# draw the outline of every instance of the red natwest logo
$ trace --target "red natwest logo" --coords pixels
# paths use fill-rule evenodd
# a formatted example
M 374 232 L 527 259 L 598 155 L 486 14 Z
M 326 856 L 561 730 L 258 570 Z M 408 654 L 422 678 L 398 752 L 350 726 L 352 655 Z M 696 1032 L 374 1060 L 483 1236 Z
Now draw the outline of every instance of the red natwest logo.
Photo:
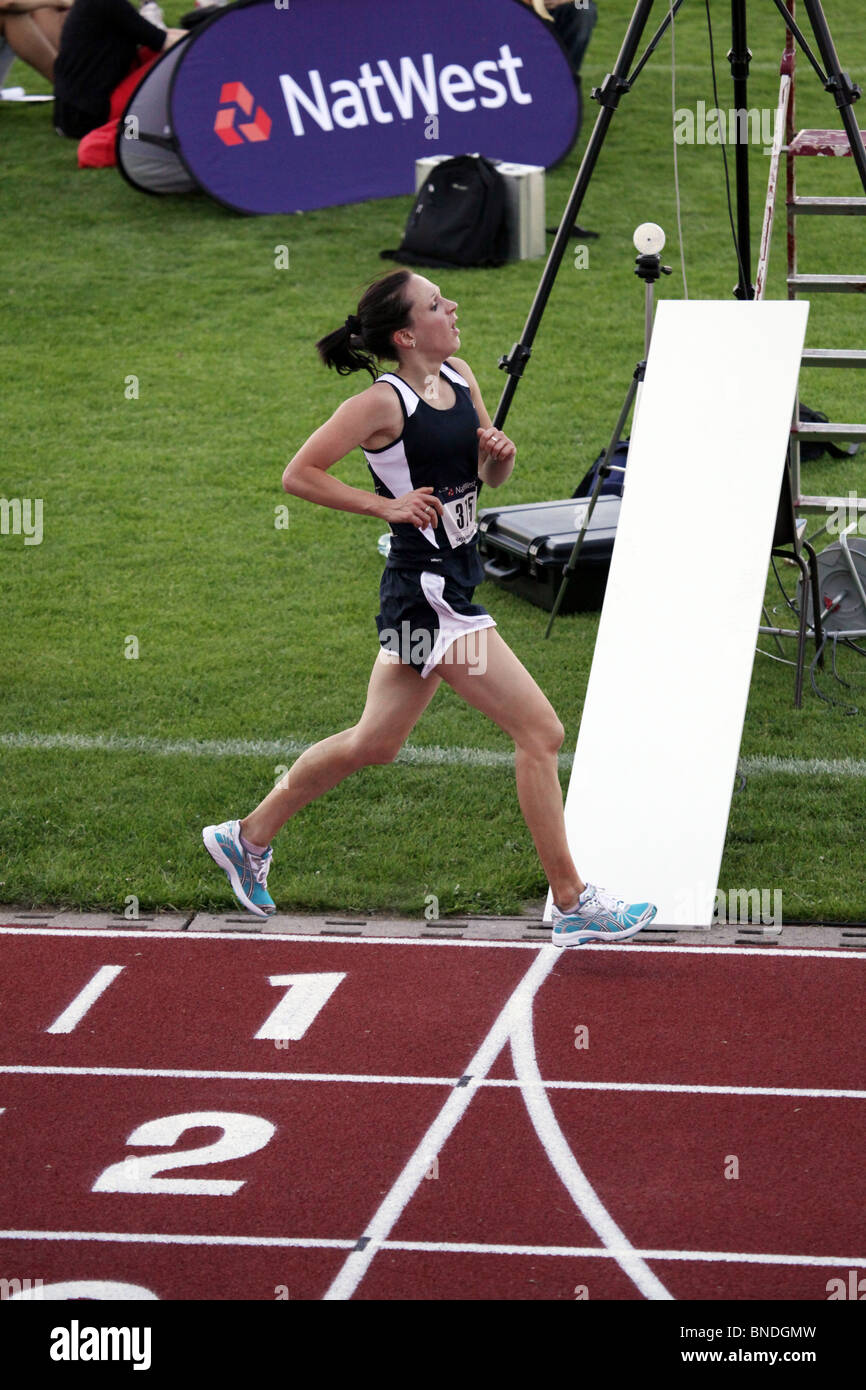
M 238 145 L 246 141 L 255 142 L 268 141 L 273 122 L 261 106 L 256 108 L 254 119 L 240 122 L 235 127 L 235 118 L 237 106 L 248 117 L 252 116 L 255 103 L 253 96 L 242 82 L 223 83 L 220 98 L 220 105 L 214 127 L 215 132 L 226 145 Z

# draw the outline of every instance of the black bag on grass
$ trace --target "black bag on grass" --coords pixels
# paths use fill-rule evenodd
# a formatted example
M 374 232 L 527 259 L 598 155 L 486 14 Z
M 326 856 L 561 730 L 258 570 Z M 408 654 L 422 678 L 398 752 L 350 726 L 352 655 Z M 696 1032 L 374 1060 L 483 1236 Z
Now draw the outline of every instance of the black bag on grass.
M 447 268 L 461 268 L 475 266 L 499 266 L 505 263 L 507 250 L 505 181 L 490 161 L 481 155 L 462 155 L 439 163 L 426 177 L 417 195 L 416 203 L 408 219 L 400 248 L 381 252 L 381 257 L 408 264 Z
M 610 460 L 613 470 L 602 483 L 599 496 L 622 496 L 624 487 L 624 472 L 618 470 L 624 469 L 627 463 L 629 439 L 619 439 Z M 572 495 L 576 498 L 587 498 L 591 496 L 598 473 L 604 461 L 606 450 L 602 450 Z
M 800 445 L 800 457 L 802 462 L 813 461 L 828 453 L 834 458 L 843 459 L 854 456 L 859 450 L 859 445 L 851 444 L 843 448 L 836 445 L 831 442 L 821 442 L 803 441 Z M 828 417 L 823 412 L 811 409 L 801 403 L 799 407 L 799 416 L 801 423 L 828 423 Z

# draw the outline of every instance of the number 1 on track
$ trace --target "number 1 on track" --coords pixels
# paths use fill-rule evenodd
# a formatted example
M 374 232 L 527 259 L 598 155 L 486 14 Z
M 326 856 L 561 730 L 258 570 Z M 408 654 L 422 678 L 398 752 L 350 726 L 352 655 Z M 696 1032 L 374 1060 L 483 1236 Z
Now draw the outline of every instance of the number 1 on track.
M 125 967 L 118 965 L 103 965 L 95 974 L 89 982 L 79 993 L 46 1031 L 53 1034 L 68 1034 L 72 1032 L 94 1003 Z
M 268 977 L 270 985 L 286 987 L 286 993 L 255 1035 L 257 1039 L 288 1041 L 300 1040 L 345 976 L 345 972 L 325 972 L 319 973 L 276 975 Z

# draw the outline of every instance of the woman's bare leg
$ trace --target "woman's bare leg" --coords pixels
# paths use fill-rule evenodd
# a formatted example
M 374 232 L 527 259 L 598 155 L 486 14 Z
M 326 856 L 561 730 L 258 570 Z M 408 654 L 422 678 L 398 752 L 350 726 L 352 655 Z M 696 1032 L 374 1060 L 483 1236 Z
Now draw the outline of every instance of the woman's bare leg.
M 468 651 L 475 647 L 472 661 L 461 652 L 460 659 L 441 663 L 435 670 L 468 703 L 487 715 L 514 739 L 518 801 L 552 890 L 554 901 L 560 909 L 574 907 L 585 885 L 574 864 L 567 841 L 557 756 L 565 733 L 547 697 L 495 629 L 487 627 L 466 641 Z
M 424 679 L 410 666 L 389 661 L 380 656 L 375 662 L 369 683 L 365 708 L 357 724 L 316 744 L 300 755 L 286 775 L 251 814 L 240 822 L 241 833 L 249 843 L 265 847 L 291 816 L 363 766 L 392 762 L 439 686 L 441 679 L 434 673 Z
M 53 82 L 55 60 L 58 52 L 60 27 L 44 16 L 59 14 L 54 11 L 40 10 L 27 14 L 3 14 L 0 31 L 18 57 L 36 70 L 49 81 Z M 61 26 L 66 13 L 59 13 Z M 56 31 L 56 42 L 52 36 Z
M 68 9 L 59 9 L 52 7 L 44 7 L 35 11 L 33 16 L 38 26 L 50 44 L 54 47 L 55 51 L 59 51 L 62 30 L 69 12 Z

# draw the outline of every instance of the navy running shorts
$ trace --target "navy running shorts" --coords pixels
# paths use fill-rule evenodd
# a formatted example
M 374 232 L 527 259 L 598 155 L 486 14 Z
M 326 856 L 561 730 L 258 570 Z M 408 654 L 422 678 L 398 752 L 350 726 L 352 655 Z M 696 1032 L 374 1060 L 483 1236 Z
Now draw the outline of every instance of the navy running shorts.
M 395 661 L 410 665 L 424 678 L 441 662 L 466 663 L 478 668 L 481 660 L 478 633 L 483 629 L 496 626 L 495 621 L 483 607 L 472 602 L 474 587 L 468 587 L 442 573 L 385 567 L 380 587 L 380 611 L 376 618 L 380 646 Z

